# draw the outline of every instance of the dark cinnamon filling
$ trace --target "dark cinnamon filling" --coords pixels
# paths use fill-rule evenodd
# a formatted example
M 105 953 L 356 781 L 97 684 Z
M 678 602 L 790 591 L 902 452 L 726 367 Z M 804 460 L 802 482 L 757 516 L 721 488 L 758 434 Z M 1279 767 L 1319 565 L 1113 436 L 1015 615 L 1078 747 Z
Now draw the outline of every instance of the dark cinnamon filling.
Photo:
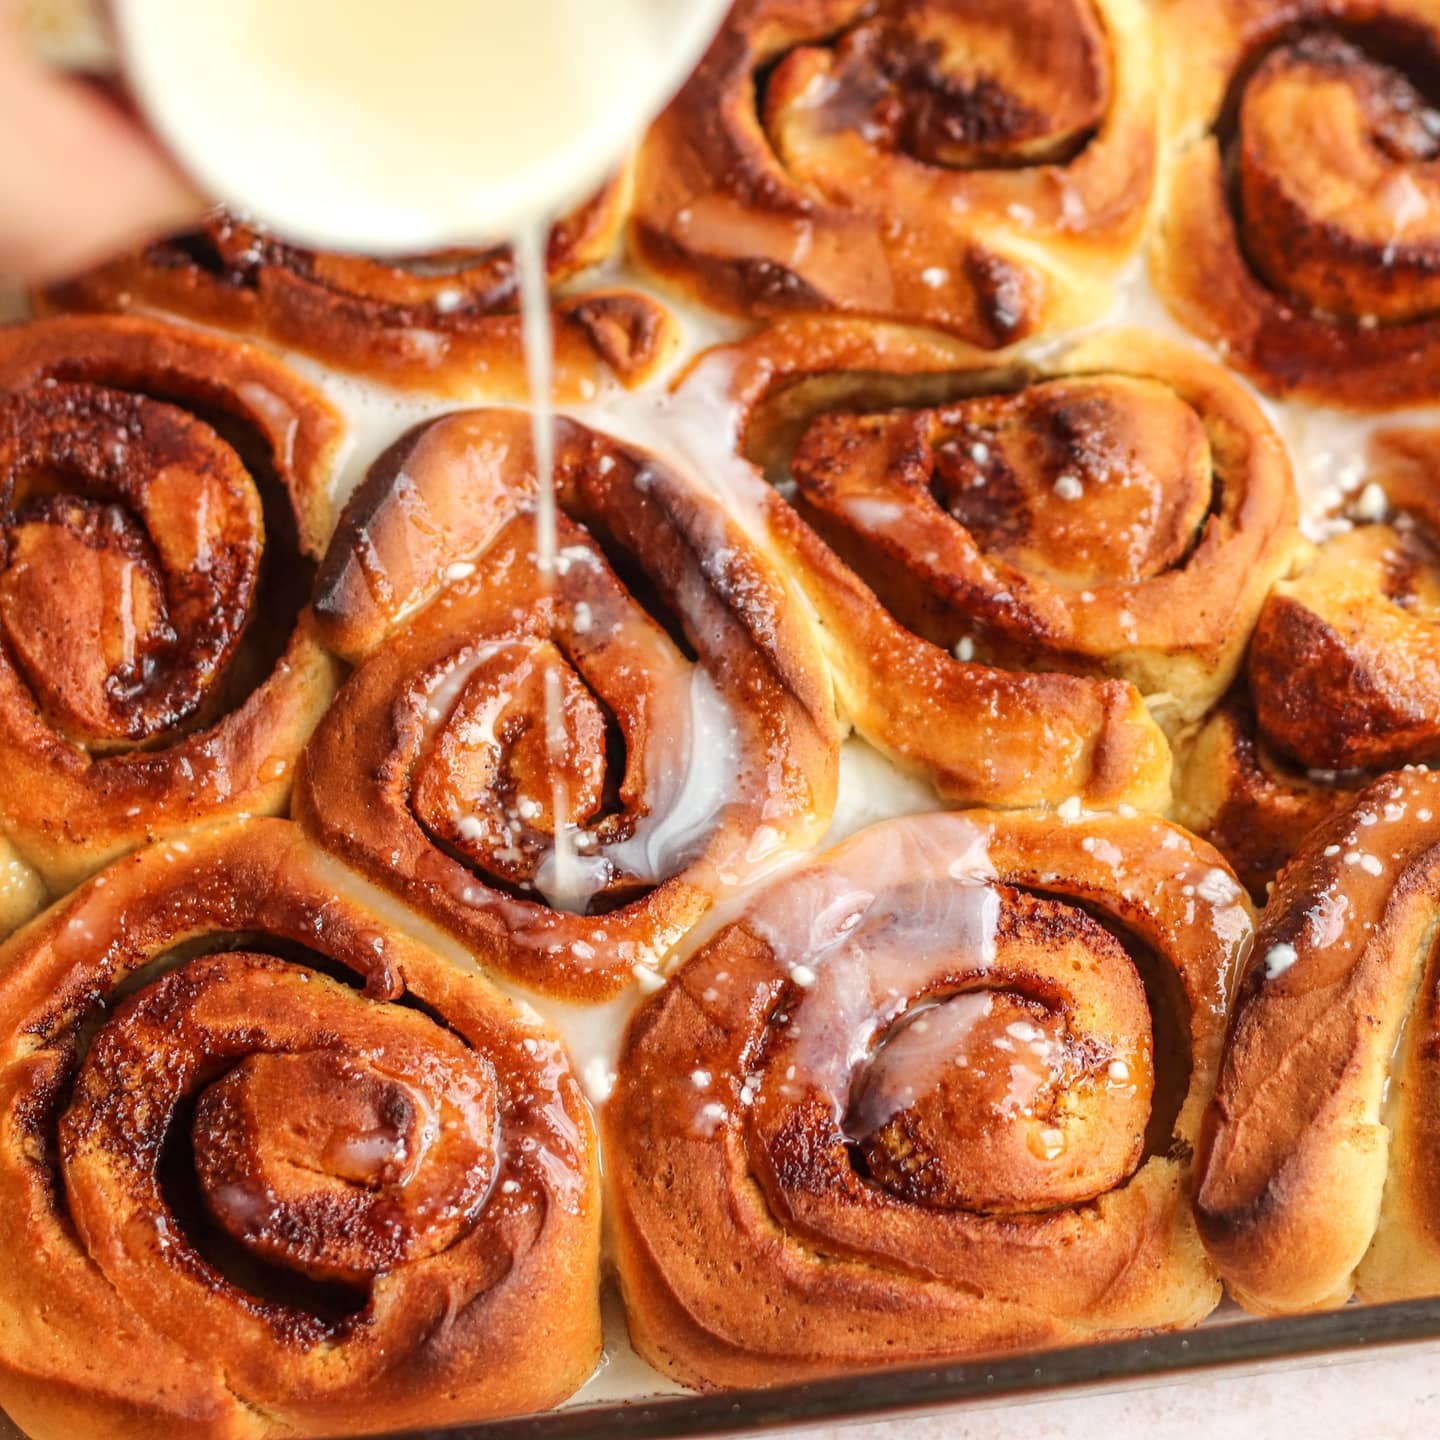
M 165 747 L 213 724 L 240 704 L 272 673 L 288 645 L 309 591 L 313 567 L 300 551 L 295 512 L 270 445 L 253 425 L 225 405 L 224 389 L 167 375 L 155 383 L 137 373 L 110 374 L 80 359 L 54 366 L 52 378 L 25 393 L 0 398 L 0 428 L 7 436 L 12 473 L 0 478 L 4 526 L 0 597 L 6 615 L 0 638 L 50 723 L 78 745 L 94 751 Z

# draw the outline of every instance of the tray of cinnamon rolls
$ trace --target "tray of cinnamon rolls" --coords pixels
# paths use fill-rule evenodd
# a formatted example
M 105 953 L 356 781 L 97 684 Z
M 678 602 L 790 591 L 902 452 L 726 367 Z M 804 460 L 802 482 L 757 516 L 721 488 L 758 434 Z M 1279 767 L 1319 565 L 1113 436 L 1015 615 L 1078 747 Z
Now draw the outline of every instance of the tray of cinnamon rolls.
M 1438 0 L 738 0 L 713 45 L 622 171 L 550 233 L 556 422 L 540 455 L 508 249 L 383 260 L 314 252 L 226 213 L 31 296 L 0 338 L 0 1410 L 32 1440 L 467 1434 L 694 1433 L 1440 1336 L 1440 532 L 1440 77 Z

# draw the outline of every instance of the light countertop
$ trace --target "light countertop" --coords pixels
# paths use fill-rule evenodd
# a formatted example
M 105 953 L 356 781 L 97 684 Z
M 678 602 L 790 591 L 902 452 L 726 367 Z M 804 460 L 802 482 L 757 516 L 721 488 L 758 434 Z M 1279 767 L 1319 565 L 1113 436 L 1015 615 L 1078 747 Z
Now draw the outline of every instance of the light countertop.
M 857 1426 L 825 1426 L 803 1432 L 805 1440 L 1052 1440 L 1293 1440 L 1299 1433 L 1332 1440 L 1403 1440 L 1434 1435 L 1440 1427 L 1440 1344 L 1389 1351 L 1372 1359 L 1274 1369 L 1258 1374 L 1199 1379 L 1121 1393 L 1074 1396 L 1061 1400 L 953 1411 L 945 1415 Z

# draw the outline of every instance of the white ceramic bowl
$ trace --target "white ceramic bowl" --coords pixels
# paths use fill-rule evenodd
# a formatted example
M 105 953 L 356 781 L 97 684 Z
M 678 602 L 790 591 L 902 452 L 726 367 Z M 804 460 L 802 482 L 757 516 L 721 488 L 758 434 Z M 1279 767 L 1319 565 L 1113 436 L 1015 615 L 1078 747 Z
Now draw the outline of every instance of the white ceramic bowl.
M 153 124 L 200 184 L 228 205 L 300 241 L 371 253 L 412 253 L 506 238 L 575 202 L 596 186 L 688 74 L 728 8 L 728 0 L 224 0 L 112 0 L 115 22 L 131 86 Z

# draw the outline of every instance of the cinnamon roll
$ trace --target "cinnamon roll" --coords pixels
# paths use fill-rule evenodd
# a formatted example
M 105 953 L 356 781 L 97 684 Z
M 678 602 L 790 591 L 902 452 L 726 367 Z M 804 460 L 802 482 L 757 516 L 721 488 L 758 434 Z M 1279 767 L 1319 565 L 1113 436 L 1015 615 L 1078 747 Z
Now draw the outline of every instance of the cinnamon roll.
M 704 1387 L 762 1385 L 863 1367 L 966 1356 L 1198 1322 L 1221 1296 L 1190 1215 L 1190 1159 L 1222 1046 L 1230 972 L 1252 937 L 1249 905 L 1232 874 L 1211 848 L 1158 818 L 1091 815 L 1069 825 L 1046 813 L 967 812 L 887 822 L 772 885 L 674 975 L 631 1024 L 604 1124 L 619 1270 L 633 1339 L 643 1356 L 680 1381 Z
M 157 309 L 252 334 L 315 356 L 330 365 L 394 385 L 462 396 L 519 399 L 527 392 L 516 261 L 509 247 L 383 260 L 307 250 L 221 212 L 195 232 L 163 240 L 47 292 L 42 303 L 65 310 Z M 628 186 L 618 180 L 551 229 L 547 251 L 548 278 L 552 289 L 556 396 L 566 402 L 590 397 L 609 377 L 631 386 L 646 380 L 669 355 L 678 335 L 673 321 L 660 302 L 635 290 L 584 286 L 585 273 L 609 255 L 622 223 Z
M 1432 79 L 1440 60 L 1440 7 L 1431 0 L 1163 0 L 1158 12 L 1175 144 L 1152 262 L 1157 285 L 1178 317 L 1266 389 L 1351 407 L 1386 408 L 1429 400 L 1440 383 L 1440 289 L 1435 278 L 1440 247 L 1440 96 Z
M 116 855 L 144 840 L 222 816 L 284 810 L 299 752 L 335 690 L 337 668 L 322 646 L 307 604 L 313 568 L 330 528 L 329 476 L 342 427 L 326 403 L 287 369 L 249 347 L 137 318 L 59 318 L 0 330 L 0 740 L 6 781 L 0 789 L 0 831 L 14 857 L 58 894 Z
M 1383 777 L 1312 834 L 1278 881 L 1238 995 L 1235 1018 L 1200 1151 L 1197 1211 L 1202 1236 L 1237 1301 L 1257 1313 L 1290 1312 L 1341 1304 L 1353 1294 L 1367 1302 L 1440 1293 L 1440 1240 L 1437 1236 L 1436 1127 L 1437 986 L 1434 935 L 1440 817 L 1440 774 L 1407 770 Z
M 597 999 L 653 969 L 715 899 L 785 847 L 819 839 L 833 807 L 839 746 L 832 699 L 812 628 L 765 557 L 718 505 L 652 456 L 567 420 L 556 423 L 557 552 L 548 564 L 540 553 L 530 416 L 485 409 L 451 416 L 412 431 L 378 462 L 347 508 L 319 576 L 316 611 L 333 646 L 361 663 L 307 749 L 296 794 L 297 815 L 326 846 L 460 937 L 487 966 L 554 992 Z
M 1110 279 L 1136 244 L 1150 198 L 1156 155 L 1152 40 L 1146 7 L 1135 0 L 1020 0 L 1003 7 L 958 0 L 739 0 L 704 60 L 643 143 L 637 170 L 633 246 L 641 261 L 719 308 L 752 317 L 829 309 L 934 325 L 990 349 L 1095 317 L 1107 306 Z
M 1440 430 L 1398 427 L 1379 432 L 1370 440 L 1366 488 L 1337 532 L 1313 549 L 1264 601 L 1251 643 L 1247 671 L 1248 697 L 1238 699 L 1204 724 L 1188 754 L 1177 790 L 1177 816 L 1220 847 L 1257 894 L 1313 826 L 1345 806 L 1354 792 L 1387 767 L 1440 761 L 1440 503 L 1434 494 L 1434 477 L 1440 467 Z
M 759 496 L 771 529 L 820 618 L 841 704 L 863 735 L 898 759 L 932 772 L 943 795 L 966 803 L 1056 804 L 1075 794 L 1092 806 L 1166 804 L 1168 751 L 1141 697 L 1178 720 L 1202 714 L 1232 680 L 1266 590 L 1296 547 L 1296 500 L 1284 448 L 1253 402 L 1224 372 L 1186 351 L 1128 332 L 1083 342 L 1038 369 L 986 368 L 973 351 L 924 333 L 859 321 L 789 321 L 701 359 L 682 389 L 700 405 L 721 384 L 738 411 L 738 448 L 782 488 Z
M 8 1259 L 0 1280 L 0 1404 L 37 1440 L 76 1435 L 229 1437 L 356 1433 L 501 1415 L 557 1403 L 587 1378 L 599 1357 L 597 1185 L 592 1123 L 562 1047 L 536 1016 L 396 927 L 287 821 L 257 820 L 163 843 L 120 860 L 0 950 L 0 1227 Z

